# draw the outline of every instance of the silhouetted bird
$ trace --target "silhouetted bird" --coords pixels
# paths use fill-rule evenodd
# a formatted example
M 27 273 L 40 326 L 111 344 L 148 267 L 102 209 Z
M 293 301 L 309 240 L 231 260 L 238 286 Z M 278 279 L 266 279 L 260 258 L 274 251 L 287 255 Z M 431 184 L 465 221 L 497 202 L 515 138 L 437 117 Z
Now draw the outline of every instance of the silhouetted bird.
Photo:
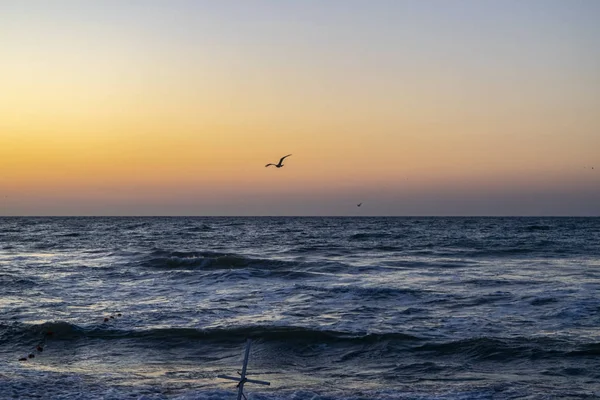
M 288 154 L 280 159 L 278 164 L 276 164 L 270 163 L 265 165 L 265 167 L 271 166 L 272 165 L 278 168 L 282 168 L 280 167 L 284 166 L 283 163 L 284 159 L 292 155 L 293 154 Z
M 358 204 L 357 203 L 357 207 L 361 207 L 362 203 L 362 202 Z

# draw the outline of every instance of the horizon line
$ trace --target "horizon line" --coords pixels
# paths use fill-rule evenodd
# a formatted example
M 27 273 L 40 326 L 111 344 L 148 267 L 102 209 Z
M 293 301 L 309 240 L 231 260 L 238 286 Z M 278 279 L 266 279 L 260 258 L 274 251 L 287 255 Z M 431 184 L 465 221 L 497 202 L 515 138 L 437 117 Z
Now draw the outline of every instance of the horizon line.
M 0 218 L 600 218 L 600 215 L 0 215 Z

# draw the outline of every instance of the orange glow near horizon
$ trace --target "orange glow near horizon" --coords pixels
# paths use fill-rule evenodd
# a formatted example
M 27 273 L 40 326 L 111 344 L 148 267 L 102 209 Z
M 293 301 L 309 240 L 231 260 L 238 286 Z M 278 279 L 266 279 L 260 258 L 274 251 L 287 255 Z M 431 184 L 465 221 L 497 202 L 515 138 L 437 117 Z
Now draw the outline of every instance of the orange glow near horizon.
M 432 197 L 492 193 L 512 194 L 515 205 L 523 192 L 543 200 L 548 193 L 564 195 L 565 208 L 556 207 L 557 213 L 600 214 L 600 157 L 599 82 L 593 65 L 600 63 L 600 53 L 588 46 L 596 39 L 564 30 L 551 13 L 540 21 L 513 20 L 491 6 L 474 5 L 463 12 L 490 25 L 481 31 L 465 25 L 458 15 L 449 16 L 416 4 L 408 7 L 424 26 L 400 23 L 405 16 L 394 5 L 354 5 L 341 17 L 332 4 L 313 10 L 321 25 L 305 25 L 294 19 L 295 5 L 279 5 L 272 10 L 252 9 L 255 20 L 241 20 L 228 6 L 201 6 L 175 2 L 174 6 L 154 5 L 140 10 L 137 5 L 89 5 L 78 5 L 70 15 L 42 6 L 32 15 L 25 5 L 14 6 L 0 31 L 6 56 L 0 66 L 0 187 L 6 199 L 0 203 L 0 215 L 69 214 L 69 204 L 79 213 L 104 215 L 136 213 L 136 203 L 145 214 L 270 214 L 298 215 L 333 212 L 336 202 L 367 198 L 374 206 L 370 214 L 444 213 L 443 209 L 402 208 L 404 199 L 430 201 Z M 569 10 L 572 19 L 593 32 L 585 13 Z M 273 24 L 260 18 L 271 11 L 290 24 Z M 283 169 L 263 168 L 292 152 Z M 385 23 L 388 13 L 400 21 Z M 514 32 L 501 30 L 510 22 Z

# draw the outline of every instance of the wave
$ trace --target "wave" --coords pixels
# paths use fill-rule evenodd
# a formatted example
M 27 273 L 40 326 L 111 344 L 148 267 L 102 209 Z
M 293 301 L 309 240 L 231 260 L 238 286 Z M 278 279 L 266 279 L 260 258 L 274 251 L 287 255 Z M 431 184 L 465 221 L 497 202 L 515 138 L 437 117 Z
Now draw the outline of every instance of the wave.
M 555 242 L 546 240 L 529 245 L 511 246 L 502 247 L 495 244 L 490 243 L 488 248 L 484 243 L 475 247 L 468 247 L 464 248 L 456 247 L 446 247 L 432 246 L 432 250 L 419 249 L 412 252 L 415 255 L 427 255 L 439 257 L 456 257 L 458 256 L 469 259 L 494 258 L 501 258 L 536 255 L 537 256 L 550 258 L 557 254 L 564 254 L 570 251 L 566 249 L 557 247 Z
M 72 233 L 67 233 L 56 235 L 58 237 L 62 237 L 66 238 L 73 237 L 79 237 L 83 235 L 80 233 L 74 232 L 70 232 Z
M 481 361 L 505 361 L 519 359 L 539 359 L 546 358 L 563 357 L 567 355 L 580 355 L 576 351 L 583 351 L 583 355 L 589 355 L 589 345 L 583 345 L 580 350 L 573 350 L 574 345 L 570 342 L 566 340 L 545 338 L 503 338 L 481 337 L 448 342 L 436 343 L 427 343 L 415 349 L 415 350 L 429 353 L 436 356 L 460 355 L 465 356 L 470 359 Z M 592 344 L 591 350 L 595 349 Z
M 589 343 L 591 344 L 586 344 L 581 346 L 576 350 L 570 351 L 565 355 L 570 356 L 582 356 L 586 357 L 588 356 L 592 357 L 596 357 L 600 356 L 600 343 Z
M 247 326 L 227 328 L 207 328 L 203 329 L 189 328 L 158 328 L 125 330 L 112 328 L 103 324 L 96 326 L 81 326 L 63 321 L 53 321 L 40 324 L 0 324 L 0 338 L 6 341 L 10 339 L 37 338 L 50 338 L 54 340 L 68 340 L 82 338 L 113 339 L 127 339 L 136 338 L 146 340 L 165 340 L 169 339 L 202 340 L 216 342 L 243 341 L 246 337 L 266 342 L 315 342 L 319 343 L 352 342 L 369 343 L 387 340 L 400 341 L 417 341 L 422 339 L 412 335 L 400 333 L 347 332 L 331 330 L 322 330 L 293 326 Z
M 559 301 L 559 299 L 554 297 L 537 297 L 539 298 L 534 298 L 530 303 L 531 305 L 536 306 L 540 306 L 548 304 L 555 303 Z
M 1 287 L 13 290 L 19 290 L 25 288 L 29 288 L 33 287 L 37 285 L 36 281 L 32 279 L 24 278 L 20 276 L 16 276 L 12 274 L 0 274 L 0 285 Z
M 204 224 L 205 225 L 199 226 L 187 227 L 183 232 L 193 233 L 202 232 L 211 232 L 215 230 L 214 228 L 208 225 Z
M 460 356 L 479 361 L 490 360 L 539 359 L 561 357 L 597 357 L 600 353 L 600 343 L 577 343 L 564 339 L 541 337 L 523 337 L 511 338 L 479 337 L 438 342 L 426 338 L 400 332 L 375 333 L 369 332 L 357 332 L 316 329 L 298 326 L 281 326 L 273 325 L 200 328 L 183 328 L 118 329 L 102 324 L 95 326 L 81 326 L 63 321 L 54 321 L 40 324 L 0 324 L 0 343 L 13 341 L 52 340 L 101 339 L 107 340 L 124 339 L 138 339 L 142 344 L 148 341 L 173 342 L 205 341 L 215 343 L 239 343 L 248 338 L 264 343 L 279 343 L 309 345 L 333 345 L 338 344 L 367 345 L 382 343 L 391 343 L 402 344 L 404 350 L 413 353 L 426 353 L 427 357 Z
M 148 268 L 172 270 L 195 270 L 212 272 L 238 270 L 249 270 L 252 277 L 280 277 L 288 279 L 299 279 L 312 276 L 316 273 L 325 273 L 348 272 L 350 269 L 349 265 L 338 262 L 314 262 L 292 261 L 249 257 L 241 255 L 212 252 L 197 252 L 165 251 L 159 250 L 152 253 L 148 256 L 143 257 L 135 263 L 142 268 Z
M 381 232 L 376 232 L 374 233 L 358 233 L 354 234 L 349 237 L 350 240 L 359 240 L 357 241 L 364 240 L 378 239 L 392 237 L 389 233 Z
M 65 351 L 82 344 L 96 348 L 126 349 L 130 353 L 136 354 L 150 348 L 159 351 L 168 350 L 169 354 L 188 355 L 190 351 L 199 352 L 203 360 L 219 360 L 239 354 L 246 339 L 252 339 L 261 357 L 274 367 L 314 365 L 314 370 L 324 371 L 333 366 L 336 370 L 353 372 L 373 368 L 390 373 L 408 374 L 412 376 L 423 374 L 436 374 L 443 370 L 450 371 L 461 366 L 485 363 L 513 365 L 526 365 L 533 362 L 549 366 L 569 359 L 568 365 L 579 365 L 583 368 L 594 363 L 600 353 L 600 343 L 577 344 L 567 340 L 533 337 L 511 338 L 485 337 L 438 341 L 401 332 L 374 333 L 315 329 L 296 326 L 247 326 L 226 328 L 222 327 L 198 329 L 184 328 L 115 329 L 106 325 L 84 327 L 62 321 L 33 325 L 23 325 L 7 327 L 0 324 L 0 344 L 2 348 L 13 352 L 42 344 L 46 350 Z M 52 336 L 46 336 L 46 332 L 52 332 Z
M 544 231 L 548 231 L 552 229 L 552 227 L 551 226 L 543 225 L 531 225 L 524 227 L 524 229 L 527 232 Z
M 276 268 L 282 265 L 282 261 L 263 259 L 254 259 L 239 255 L 234 255 L 225 253 L 205 252 L 197 252 L 165 251 L 157 250 L 152 253 L 140 261 L 139 265 L 146 267 L 174 269 L 178 268 L 187 269 L 229 269 L 246 268 L 253 264 L 259 264 L 264 267 L 269 267 Z
M 332 286 L 332 287 L 296 284 L 296 288 L 303 291 L 320 292 L 327 294 L 354 294 L 358 296 L 362 296 L 370 300 L 396 298 L 400 296 L 419 296 L 425 293 L 422 290 L 405 288 L 379 287 L 362 287 L 350 285 L 344 286 Z

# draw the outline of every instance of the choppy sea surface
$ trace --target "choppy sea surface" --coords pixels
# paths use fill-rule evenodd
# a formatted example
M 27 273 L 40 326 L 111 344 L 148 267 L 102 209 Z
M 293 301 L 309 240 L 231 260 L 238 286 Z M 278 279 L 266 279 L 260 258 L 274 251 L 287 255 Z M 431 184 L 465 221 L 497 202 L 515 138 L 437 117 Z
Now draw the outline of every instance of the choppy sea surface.
M 271 386 L 245 385 L 248 400 L 431 399 L 600 399 L 600 218 L 182 218 L 0 218 L 0 399 L 214 399 L 236 399 L 236 383 L 216 377 L 220 374 L 235 375 L 241 368 L 246 338 L 252 340 L 248 377 L 271 382 Z

